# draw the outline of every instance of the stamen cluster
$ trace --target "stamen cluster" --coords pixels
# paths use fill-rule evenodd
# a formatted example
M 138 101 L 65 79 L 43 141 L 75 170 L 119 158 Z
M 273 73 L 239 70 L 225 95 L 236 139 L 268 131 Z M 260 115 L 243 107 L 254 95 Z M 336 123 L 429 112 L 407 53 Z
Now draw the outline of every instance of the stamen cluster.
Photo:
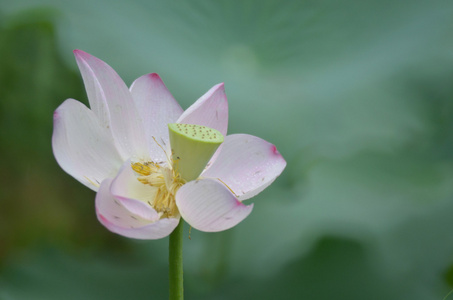
M 176 193 L 181 186 L 185 183 L 178 173 L 165 166 L 162 166 L 153 162 L 137 163 L 139 162 L 130 164 L 132 168 L 139 176 L 136 178 L 142 183 L 156 188 L 156 192 L 153 200 L 148 201 L 148 204 L 158 212 L 161 218 L 175 218 L 180 216 L 176 203 L 175 198 Z

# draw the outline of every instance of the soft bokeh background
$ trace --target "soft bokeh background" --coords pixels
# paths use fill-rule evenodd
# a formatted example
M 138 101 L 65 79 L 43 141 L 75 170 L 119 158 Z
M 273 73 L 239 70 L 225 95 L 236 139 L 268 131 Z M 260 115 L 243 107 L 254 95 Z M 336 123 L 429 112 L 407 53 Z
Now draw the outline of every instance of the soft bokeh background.
M 87 102 L 84 88 L 72 54 L 72 49 L 81 49 L 101 58 L 115 68 L 128 84 L 145 73 L 157 72 L 185 109 L 214 84 L 224 81 L 230 106 L 230 133 L 243 132 L 259 136 L 275 144 L 289 163 L 285 171 L 270 188 L 252 200 L 255 204 L 254 212 L 236 228 L 223 233 L 209 234 L 192 230 L 190 239 L 184 239 L 186 299 L 411 299 L 418 300 L 443 299 L 453 286 L 453 1 L 259 1 L 185 1 L 0 0 L 0 146 L 0 299 L 165 299 L 167 295 L 167 239 L 145 242 L 126 239 L 108 232 L 97 222 L 94 212 L 94 194 L 62 171 L 54 160 L 51 149 L 52 113 L 67 97 Z

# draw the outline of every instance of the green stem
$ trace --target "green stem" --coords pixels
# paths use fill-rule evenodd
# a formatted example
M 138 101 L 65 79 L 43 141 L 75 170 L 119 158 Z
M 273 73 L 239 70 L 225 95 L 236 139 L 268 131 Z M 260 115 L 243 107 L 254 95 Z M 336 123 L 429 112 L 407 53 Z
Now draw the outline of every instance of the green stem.
M 179 224 L 174 231 L 170 234 L 169 249 L 169 285 L 170 289 L 169 298 L 171 300 L 181 300 L 184 298 L 183 287 L 183 256 L 182 251 L 183 247 L 183 232 L 184 222 L 181 217 Z

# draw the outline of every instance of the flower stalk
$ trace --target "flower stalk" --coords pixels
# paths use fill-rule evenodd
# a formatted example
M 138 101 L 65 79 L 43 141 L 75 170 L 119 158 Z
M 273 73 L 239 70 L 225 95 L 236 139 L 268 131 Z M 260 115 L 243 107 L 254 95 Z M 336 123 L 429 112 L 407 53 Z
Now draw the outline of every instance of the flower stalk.
M 183 256 L 182 252 L 183 248 L 183 232 L 184 222 L 181 218 L 179 223 L 175 230 L 170 234 L 169 247 L 169 300 L 180 300 L 184 299 L 183 282 Z

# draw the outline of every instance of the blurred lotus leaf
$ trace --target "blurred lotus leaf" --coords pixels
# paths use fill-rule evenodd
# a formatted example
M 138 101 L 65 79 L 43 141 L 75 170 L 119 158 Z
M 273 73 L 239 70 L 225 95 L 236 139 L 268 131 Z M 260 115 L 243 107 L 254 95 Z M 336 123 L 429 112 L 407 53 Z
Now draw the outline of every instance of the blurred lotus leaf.
M 71 51 L 78 48 L 100 57 L 114 67 L 127 83 L 146 73 L 157 72 L 185 109 L 214 84 L 225 82 L 230 108 L 229 133 L 247 133 L 259 136 L 277 145 L 288 163 L 285 172 L 272 187 L 252 200 L 256 203 L 253 214 L 235 229 L 217 235 L 191 231 L 191 240 L 184 241 L 186 296 L 191 299 L 378 299 L 442 299 L 452 287 L 453 240 L 451 236 L 453 203 L 453 2 L 443 1 L 250 1 L 87 1 L 20 0 L 0 2 L 0 93 L 1 121 L 0 146 L 2 151 L 0 229 L 1 285 L 0 299 L 81 299 L 123 299 L 128 296 L 166 298 L 167 240 L 140 243 L 126 240 L 105 231 L 95 220 L 92 194 L 67 176 L 54 162 L 50 147 L 52 112 L 66 97 L 86 101 L 83 88 Z

